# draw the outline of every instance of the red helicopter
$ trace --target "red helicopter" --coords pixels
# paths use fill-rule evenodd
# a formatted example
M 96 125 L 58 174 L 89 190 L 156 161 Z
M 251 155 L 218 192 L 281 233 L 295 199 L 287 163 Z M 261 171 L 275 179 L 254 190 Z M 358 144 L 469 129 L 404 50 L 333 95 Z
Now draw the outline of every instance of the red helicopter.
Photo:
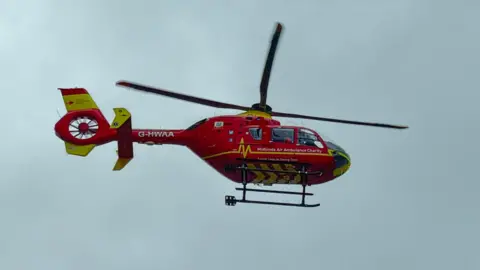
M 114 108 L 115 118 L 110 124 L 85 88 L 59 88 L 63 97 L 67 112 L 56 124 L 54 128 L 57 136 L 65 142 L 66 152 L 71 155 L 87 156 L 95 146 L 117 141 L 118 145 L 118 159 L 113 170 L 122 170 L 133 157 L 133 143 L 152 145 L 168 144 L 185 146 L 224 176 L 234 182 L 242 184 L 242 188 L 235 188 L 243 192 L 241 200 L 229 195 L 225 196 L 225 204 L 232 207 L 238 203 L 246 203 L 306 207 L 316 207 L 321 204 L 305 204 L 305 196 L 314 195 L 305 191 L 307 186 L 321 184 L 340 177 L 350 168 L 351 162 L 349 154 L 340 146 L 320 135 L 310 128 L 298 126 L 285 126 L 271 117 L 285 117 L 318 120 L 348 124 L 400 129 L 409 128 L 405 126 L 342 120 L 279 112 L 274 111 L 267 103 L 267 90 L 276 48 L 283 28 L 281 24 L 277 23 L 266 61 L 260 86 L 260 101 L 249 107 L 225 103 L 187 95 L 126 81 L 116 82 L 120 86 L 213 107 L 228 109 L 236 109 L 245 111 L 237 115 L 217 116 L 203 119 L 184 129 L 132 129 L 131 115 L 126 108 Z M 302 195 L 301 203 L 286 203 L 282 202 L 246 200 L 246 191 L 298 195 Z M 304 188 L 301 192 L 247 188 L 247 184 L 270 186 L 275 184 L 300 185 Z

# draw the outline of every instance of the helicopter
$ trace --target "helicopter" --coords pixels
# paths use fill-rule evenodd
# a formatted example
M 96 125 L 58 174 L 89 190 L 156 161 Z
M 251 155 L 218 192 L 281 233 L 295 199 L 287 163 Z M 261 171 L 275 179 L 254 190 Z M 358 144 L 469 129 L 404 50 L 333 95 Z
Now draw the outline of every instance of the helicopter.
M 118 148 L 117 152 L 118 158 L 113 168 L 114 172 L 121 170 L 134 158 L 133 143 L 148 145 L 178 145 L 187 147 L 211 167 L 229 180 L 242 185 L 235 190 L 242 191 L 242 198 L 238 199 L 231 195 L 225 195 L 225 205 L 232 206 L 241 203 L 302 207 L 317 207 L 321 204 L 307 204 L 305 198 L 314 194 L 305 192 L 307 186 L 322 184 L 338 178 L 346 173 L 351 165 L 350 155 L 342 147 L 308 127 L 284 125 L 272 117 L 283 117 L 324 121 L 347 124 L 397 129 L 405 129 L 409 126 L 353 121 L 296 114 L 273 111 L 267 103 L 268 86 L 276 50 L 283 28 L 282 23 L 276 23 L 260 84 L 260 101 L 250 106 L 236 105 L 188 95 L 123 80 L 116 83 L 117 86 L 159 95 L 216 108 L 241 110 L 241 114 L 216 116 L 202 119 L 185 129 L 132 129 L 131 113 L 125 108 L 113 108 L 115 115 L 114 119 L 110 124 L 86 88 L 60 88 L 67 113 L 54 125 L 55 135 L 64 141 L 66 152 L 71 155 L 86 157 L 97 146 L 116 141 Z M 301 195 L 301 203 L 252 200 L 247 199 L 247 192 L 275 193 L 289 195 Z M 246 188 L 250 184 L 262 186 L 285 185 L 302 186 L 302 192 L 275 190 L 264 188 Z

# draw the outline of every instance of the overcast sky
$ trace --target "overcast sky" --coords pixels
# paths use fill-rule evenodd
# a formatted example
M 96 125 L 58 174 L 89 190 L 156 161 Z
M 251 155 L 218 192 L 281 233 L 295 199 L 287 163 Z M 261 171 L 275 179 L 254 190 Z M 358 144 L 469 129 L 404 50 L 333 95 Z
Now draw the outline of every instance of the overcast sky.
M 480 237 L 478 160 L 480 65 L 480 2 L 463 0 L 293 1 L 274 0 L 212 1 L 60 1 L 8 0 L 0 2 L 0 69 L 2 76 L 2 155 L 0 187 L 0 269 L 97 270 L 130 269 L 358 269 L 480 269 Z M 331 137 L 350 153 L 353 164 L 348 173 L 335 181 L 309 189 L 317 195 L 308 201 L 322 203 L 319 208 L 305 209 L 248 205 L 224 206 L 224 194 L 235 194 L 235 185 L 210 168 L 186 148 L 170 146 L 152 147 L 136 146 L 134 160 L 121 172 L 111 172 L 116 159 L 114 144 L 96 148 L 88 158 L 67 156 L 62 142 L 54 135 L 53 125 L 65 111 L 58 87 L 86 87 L 109 119 L 113 118 L 113 107 L 123 106 L 131 110 L 134 127 L 161 128 L 184 128 L 202 118 L 223 113 L 234 113 L 135 92 L 113 86 L 117 80 L 125 79 L 195 95 L 248 106 L 259 100 L 258 87 L 269 42 L 276 20 L 284 23 L 285 27 L 272 74 L 268 102 L 275 110 L 330 117 L 410 125 L 410 130 L 399 131 L 308 121 L 281 119 L 286 124 L 305 125 Z M 256 194 L 260 200 L 270 197 Z

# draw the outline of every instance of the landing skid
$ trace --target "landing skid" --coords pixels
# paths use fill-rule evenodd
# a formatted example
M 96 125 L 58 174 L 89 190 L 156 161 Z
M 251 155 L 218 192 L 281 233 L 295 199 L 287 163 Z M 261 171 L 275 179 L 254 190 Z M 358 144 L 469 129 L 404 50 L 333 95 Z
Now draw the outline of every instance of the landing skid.
M 242 192 L 242 199 L 236 199 L 235 196 L 229 195 L 225 195 L 225 204 L 228 206 L 234 206 L 238 203 L 260 204 L 267 205 L 287 206 L 311 208 L 320 206 L 320 204 L 305 204 L 305 196 L 313 196 L 313 193 L 306 193 L 306 188 L 308 181 L 308 176 L 314 174 L 323 174 L 320 172 L 308 172 L 303 164 L 301 170 L 295 173 L 301 175 L 302 185 L 302 192 L 284 191 L 276 190 L 254 189 L 247 188 L 247 171 L 278 172 L 274 170 L 256 169 L 249 168 L 244 164 L 240 166 L 235 168 L 230 167 L 229 169 L 240 170 L 242 175 L 242 188 L 237 188 L 235 189 Z M 270 193 L 293 195 L 301 195 L 302 199 L 301 203 L 288 203 L 268 201 L 247 200 L 246 195 L 247 191 L 253 192 Z

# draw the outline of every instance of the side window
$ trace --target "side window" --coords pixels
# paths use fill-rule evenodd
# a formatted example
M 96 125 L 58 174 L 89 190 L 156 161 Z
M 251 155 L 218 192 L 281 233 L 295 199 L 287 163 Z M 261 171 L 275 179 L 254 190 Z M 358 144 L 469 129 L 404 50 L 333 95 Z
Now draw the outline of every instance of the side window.
M 323 147 L 322 143 L 318 140 L 317 136 L 311 131 L 306 129 L 300 129 L 298 135 L 298 144 L 307 146 L 323 148 Z
M 250 128 L 249 131 L 250 134 L 254 140 L 261 140 L 262 138 L 262 129 L 260 128 Z
M 274 142 L 293 143 L 294 137 L 294 129 L 288 128 L 273 128 L 272 131 L 272 141 Z

